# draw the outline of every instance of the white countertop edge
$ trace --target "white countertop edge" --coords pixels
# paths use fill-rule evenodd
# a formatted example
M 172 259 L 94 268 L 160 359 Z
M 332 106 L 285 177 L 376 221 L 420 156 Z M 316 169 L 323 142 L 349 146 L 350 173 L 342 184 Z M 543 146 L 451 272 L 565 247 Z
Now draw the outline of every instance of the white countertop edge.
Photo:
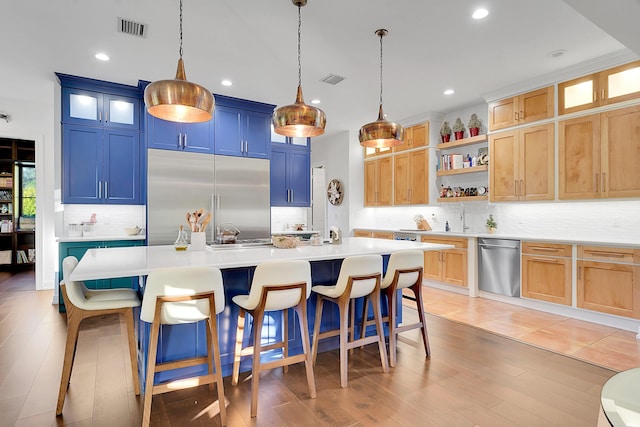
M 122 234 L 124 235 L 104 235 L 82 236 L 57 236 L 56 239 L 57 242 L 80 242 L 103 241 L 130 240 L 146 240 L 145 234 L 133 235 Z

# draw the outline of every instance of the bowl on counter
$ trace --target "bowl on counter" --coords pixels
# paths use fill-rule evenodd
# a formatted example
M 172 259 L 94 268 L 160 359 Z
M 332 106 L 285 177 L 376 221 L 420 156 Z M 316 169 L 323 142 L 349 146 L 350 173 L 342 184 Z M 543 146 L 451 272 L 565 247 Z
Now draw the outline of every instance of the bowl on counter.
M 133 227 L 128 227 L 124 228 L 124 229 L 126 233 L 127 234 L 132 236 L 137 235 L 140 233 L 141 230 L 142 229 L 137 226 Z

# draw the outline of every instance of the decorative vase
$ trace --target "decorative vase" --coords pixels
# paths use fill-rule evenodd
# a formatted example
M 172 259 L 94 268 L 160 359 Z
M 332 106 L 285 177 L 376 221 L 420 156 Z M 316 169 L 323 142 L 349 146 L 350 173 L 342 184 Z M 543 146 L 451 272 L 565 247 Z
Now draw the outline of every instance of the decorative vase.
M 471 137 L 476 136 L 479 134 L 479 129 L 478 127 L 474 127 L 469 129 L 470 135 Z
M 442 141 L 444 143 L 449 142 L 450 140 L 450 136 L 452 135 L 448 134 L 445 134 L 447 135 L 441 135 Z
M 487 227 L 488 232 L 491 234 L 493 234 L 496 230 L 496 228 L 494 227 Z
M 464 131 L 455 131 L 455 140 L 458 140 L 463 139 L 464 135 Z

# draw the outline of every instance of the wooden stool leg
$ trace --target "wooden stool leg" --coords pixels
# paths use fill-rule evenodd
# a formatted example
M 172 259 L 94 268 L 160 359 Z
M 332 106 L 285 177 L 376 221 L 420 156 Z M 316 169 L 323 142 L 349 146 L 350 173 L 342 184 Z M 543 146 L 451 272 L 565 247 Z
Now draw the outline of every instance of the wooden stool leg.
M 210 339 L 213 349 L 212 357 L 215 368 L 215 372 L 217 392 L 220 410 L 221 425 L 224 426 L 227 424 L 226 413 L 226 399 L 224 393 L 223 379 L 221 365 L 221 356 L 217 330 L 217 319 L 215 314 L 211 314 L 209 320 L 211 335 Z M 215 311 L 215 304 L 211 304 L 211 312 Z
M 252 363 L 251 410 L 251 418 L 256 417 L 257 413 L 258 387 L 259 387 L 260 369 L 261 339 L 260 339 L 264 315 L 264 311 L 255 311 L 252 313 L 253 317 L 253 358 Z
M 140 395 L 140 386 L 138 370 L 137 355 L 137 348 L 135 340 L 134 323 L 133 308 L 129 308 L 123 315 L 124 316 L 127 328 L 128 340 L 130 359 L 131 366 L 134 385 L 134 390 L 136 395 Z
M 313 370 L 313 363 L 310 348 L 308 326 L 307 319 L 306 300 L 302 300 L 298 305 L 295 310 L 297 314 L 301 335 L 303 348 L 303 352 L 306 356 L 305 361 L 305 366 L 308 385 L 309 393 L 311 398 L 316 398 L 316 393 L 315 380 Z
M 314 366 L 316 363 L 316 359 L 318 350 L 318 346 L 320 330 L 320 326 L 322 315 L 323 303 L 323 299 L 318 293 L 317 299 L 316 308 L 313 337 L 312 354 L 312 359 Z
M 56 415 L 60 415 L 63 408 L 67 390 L 69 383 L 73 364 L 75 356 L 75 351 L 79 332 L 79 328 L 82 317 L 78 320 L 76 320 L 74 312 L 68 308 L 67 316 L 68 324 L 67 336 L 65 348 L 65 352 L 58 397 L 56 411 Z
M 416 300 L 417 308 L 420 321 L 422 325 L 421 327 L 422 337 L 425 349 L 426 354 L 426 358 L 430 358 L 430 347 L 429 342 L 426 322 L 424 310 L 423 298 L 422 294 L 421 283 L 417 283 L 410 287 L 410 288 L 414 293 Z
M 378 341 L 381 361 L 383 369 L 385 373 L 389 371 L 388 365 L 385 345 L 384 340 L 384 331 L 382 325 L 381 310 L 380 295 L 380 291 L 377 287 L 370 296 L 372 302 L 376 323 L 376 327 L 378 335 Z
M 235 344 L 234 361 L 232 373 L 232 379 L 231 383 L 233 386 L 237 385 L 238 381 L 241 356 L 243 339 L 246 319 L 246 312 L 240 307 L 237 321 L 236 340 Z
M 283 337 L 283 357 L 286 358 L 288 357 L 288 309 L 284 309 L 282 312 Z M 284 373 L 288 373 L 289 365 L 284 365 L 283 369 Z
M 396 366 L 397 337 L 397 331 L 396 327 L 397 321 L 397 293 L 395 289 L 391 289 L 393 285 L 386 289 L 386 294 L 388 305 L 389 345 L 389 359 L 391 368 Z
M 346 388 L 348 379 L 348 353 L 347 349 L 348 339 L 348 314 L 349 300 L 345 300 L 344 302 L 338 302 L 340 322 L 340 328 L 339 332 L 340 340 L 340 363 L 341 385 L 342 388 Z
M 160 315 L 159 310 L 154 319 L 151 329 L 148 352 L 148 360 L 146 378 L 144 399 L 143 412 L 142 427 L 148 427 L 150 424 L 150 417 L 154 384 L 154 378 L 157 353 L 157 345 L 160 325 L 159 324 L 159 319 Z
M 211 315 L 205 323 L 205 327 L 206 331 L 205 332 L 207 344 L 207 364 L 208 374 L 212 375 L 214 374 L 213 365 L 212 342 L 213 333 L 211 325 Z M 210 391 L 214 391 L 214 384 L 210 383 L 208 386 Z M 216 308 L 213 306 L 213 311 Z

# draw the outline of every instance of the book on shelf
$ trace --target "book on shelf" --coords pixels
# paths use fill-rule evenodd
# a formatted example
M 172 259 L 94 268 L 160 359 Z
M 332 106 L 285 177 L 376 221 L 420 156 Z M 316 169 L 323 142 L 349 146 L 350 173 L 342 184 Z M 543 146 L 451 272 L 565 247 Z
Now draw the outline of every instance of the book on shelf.
M 4 250 L 0 251 L 0 264 L 11 264 L 12 251 L 10 250 Z
M 9 188 L 11 188 L 13 185 L 13 178 L 11 177 L 0 177 L 0 187 Z
M 11 220 L 2 220 L 0 223 L 0 232 L 3 233 L 8 233 L 13 231 L 13 225 Z
M 27 254 L 28 252 L 28 258 L 27 256 L 28 262 L 32 263 L 35 262 L 36 258 L 36 253 L 35 248 L 29 248 Z

